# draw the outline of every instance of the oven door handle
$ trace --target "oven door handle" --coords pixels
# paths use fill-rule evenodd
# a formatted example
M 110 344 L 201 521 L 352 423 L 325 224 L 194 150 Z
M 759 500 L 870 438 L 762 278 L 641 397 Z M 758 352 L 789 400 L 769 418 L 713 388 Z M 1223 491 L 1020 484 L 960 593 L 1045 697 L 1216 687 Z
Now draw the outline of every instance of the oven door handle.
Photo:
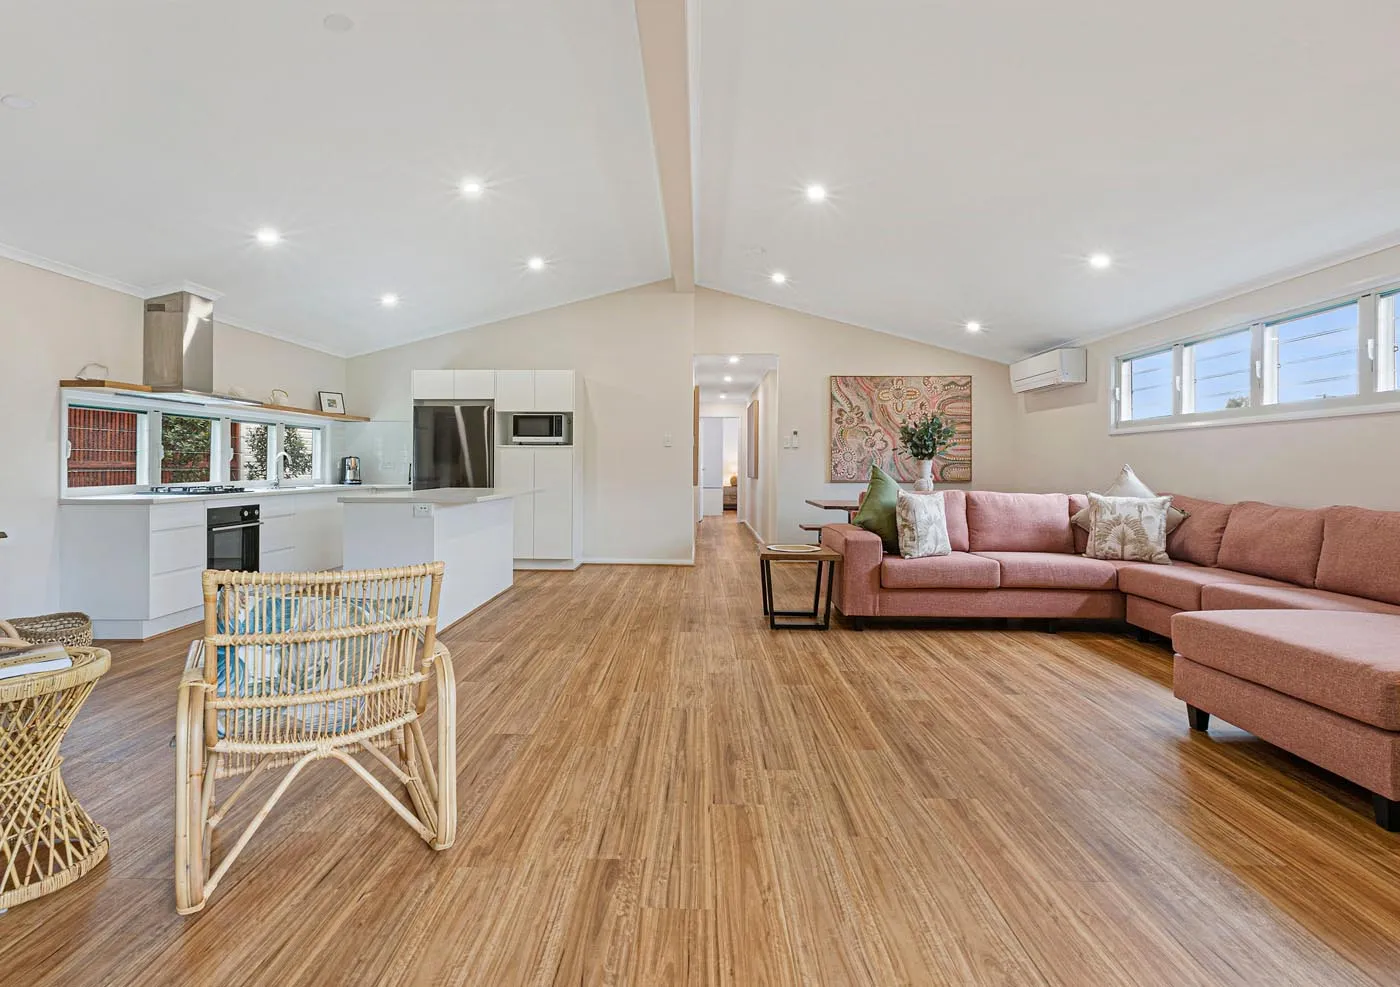
M 208 526 L 208 532 L 219 532 L 237 530 L 262 526 L 262 521 L 224 525 Z

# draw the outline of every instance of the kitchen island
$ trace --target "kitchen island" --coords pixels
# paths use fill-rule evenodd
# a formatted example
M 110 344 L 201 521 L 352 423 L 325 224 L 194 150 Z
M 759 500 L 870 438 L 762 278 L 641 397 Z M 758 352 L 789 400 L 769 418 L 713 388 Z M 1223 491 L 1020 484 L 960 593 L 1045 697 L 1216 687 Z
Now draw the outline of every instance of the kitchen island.
M 513 581 L 514 499 L 532 491 L 495 488 L 445 488 L 429 490 L 403 490 L 343 495 L 338 499 L 343 506 L 343 562 L 345 570 L 396 567 L 442 560 L 446 566 L 439 603 L 438 628 L 445 629 L 509 588 Z

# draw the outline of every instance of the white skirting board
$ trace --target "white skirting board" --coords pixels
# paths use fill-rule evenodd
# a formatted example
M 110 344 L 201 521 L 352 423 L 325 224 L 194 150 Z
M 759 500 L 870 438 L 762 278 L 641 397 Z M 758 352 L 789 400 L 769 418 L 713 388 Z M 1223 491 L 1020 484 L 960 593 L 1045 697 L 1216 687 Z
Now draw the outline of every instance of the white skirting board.
M 175 629 L 203 621 L 203 605 L 152 619 L 109 619 L 98 617 L 92 617 L 94 640 L 128 640 L 143 641 Z
M 611 558 L 591 557 L 583 560 L 583 564 L 596 565 L 628 565 L 651 566 L 691 566 L 695 564 L 694 559 L 651 559 L 629 558 Z

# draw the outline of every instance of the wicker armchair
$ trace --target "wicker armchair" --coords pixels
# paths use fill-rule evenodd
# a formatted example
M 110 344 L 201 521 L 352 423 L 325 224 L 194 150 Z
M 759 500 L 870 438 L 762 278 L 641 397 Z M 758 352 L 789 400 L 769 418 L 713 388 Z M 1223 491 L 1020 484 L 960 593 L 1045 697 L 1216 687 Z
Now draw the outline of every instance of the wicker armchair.
M 199 911 L 296 776 L 316 759 L 335 759 L 349 767 L 435 850 L 452 845 L 456 826 L 455 682 L 448 650 L 435 640 L 442 562 L 396 569 L 310 573 L 204 572 L 204 638 L 192 645 L 179 692 L 176 746 L 176 900 L 181 915 Z M 216 829 L 257 778 L 273 768 L 291 767 L 219 861 L 211 860 Z M 364 753 L 406 788 L 410 805 L 394 795 L 355 755 Z M 427 707 L 430 678 L 437 698 L 435 746 L 430 750 L 419 722 Z M 217 778 L 246 776 L 220 805 L 214 799 Z

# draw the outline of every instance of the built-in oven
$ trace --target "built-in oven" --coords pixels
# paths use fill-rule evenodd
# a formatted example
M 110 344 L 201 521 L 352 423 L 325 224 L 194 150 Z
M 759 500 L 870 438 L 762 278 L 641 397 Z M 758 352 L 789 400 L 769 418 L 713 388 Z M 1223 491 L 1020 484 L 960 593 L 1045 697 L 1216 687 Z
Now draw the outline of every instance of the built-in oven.
M 210 507 L 207 511 L 207 568 L 212 570 L 237 571 L 258 571 L 260 567 L 260 506 L 255 504 L 223 507 Z
M 572 444 L 572 413 L 524 413 L 518 412 L 510 415 L 509 440 L 512 444 L 545 444 L 568 445 Z

